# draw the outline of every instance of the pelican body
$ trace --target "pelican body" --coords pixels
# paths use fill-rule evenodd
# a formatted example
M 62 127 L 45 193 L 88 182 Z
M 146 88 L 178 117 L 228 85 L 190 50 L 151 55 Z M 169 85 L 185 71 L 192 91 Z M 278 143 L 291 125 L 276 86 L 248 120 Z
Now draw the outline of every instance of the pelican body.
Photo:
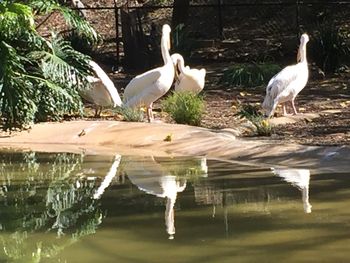
M 278 104 L 283 104 L 283 114 L 287 115 L 285 103 L 290 101 L 292 105 L 293 110 L 293 114 L 297 115 L 297 111 L 295 107 L 294 101 L 296 97 L 299 93 L 305 86 L 308 80 L 309 75 L 306 54 L 306 45 L 309 40 L 308 34 L 303 34 L 300 39 L 300 44 L 298 52 L 298 63 L 294 65 L 288 66 L 283 69 L 270 80 L 267 86 L 266 91 L 266 95 L 262 106 L 266 113 L 267 117 L 273 116 L 275 110 Z
M 99 115 L 98 112 L 98 108 L 107 107 L 112 107 L 121 106 L 122 102 L 118 92 L 113 82 L 98 64 L 90 59 L 89 64 L 92 69 L 97 77 L 93 76 L 88 76 L 87 78 L 90 84 L 90 88 L 87 89 L 80 92 L 80 95 L 86 100 L 96 105 L 97 106 L 95 115 Z
M 175 85 L 175 91 L 182 92 L 192 92 L 196 94 L 200 93 L 203 90 L 205 83 L 206 70 L 203 68 L 199 70 L 197 69 L 192 69 L 188 66 L 185 67 L 184 60 L 181 54 L 176 53 L 171 55 L 174 65 L 176 68 L 175 76 L 176 80 Z M 178 74 L 177 69 L 180 73 Z
M 124 100 L 125 106 L 130 107 L 136 107 L 147 106 L 147 111 L 148 121 L 150 122 L 154 119 L 152 111 L 152 107 L 154 102 L 161 97 L 167 93 L 171 87 L 174 79 L 175 71 L 173 63 L 169 53 L 170 45 L 170 35 L 171 29 L 169 25 L 165 24 L 162 29 L 161 48 L 162 57 L 164 62 L 163 66 L 148 71 L 133 78 L 126 87 L 124 93 Z

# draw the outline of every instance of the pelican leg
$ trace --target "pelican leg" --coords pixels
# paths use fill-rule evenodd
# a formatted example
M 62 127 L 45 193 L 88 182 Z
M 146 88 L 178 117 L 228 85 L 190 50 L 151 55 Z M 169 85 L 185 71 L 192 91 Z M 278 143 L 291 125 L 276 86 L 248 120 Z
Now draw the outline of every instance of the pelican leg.
M 102 107 L 100 106 L 96 106 L 95 111 L 95 113 L 94 117 L 100 117 L 102 111 Z
M 175 66 L 175 77 L 174 77 L 176 85 L 177 83 L 178 85 L 180 81 L 179 76 L 178 68 L 179 67 Z
M 288 115 L 286 109 L 286 103 L 284 103 L 286 102 L 282 103 L 283 111 L 283 116 L 287 116 Z
M 152 109 L 153 103 L 148 107 L 147 108 L 147 112 L 148 122 L 152 122 L 154 119 L 153 113 Z
M 299 114 L 298 113 L 295 106 L 294 99 L 292 99 L 291 102 L 293 110 L 293 114 L 295 115 Z

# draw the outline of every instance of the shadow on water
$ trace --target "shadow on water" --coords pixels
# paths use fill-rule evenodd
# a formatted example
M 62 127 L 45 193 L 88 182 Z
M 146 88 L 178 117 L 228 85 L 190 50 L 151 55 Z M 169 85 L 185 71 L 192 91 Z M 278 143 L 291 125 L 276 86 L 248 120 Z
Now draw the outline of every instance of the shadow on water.
M 314 170 L 275 166 L 269 167 L 258 167 L 240 163 L 208 160 L 204 157 L 181 157 L 171 158 L 148 156 L 103 156 L 65 153 L 53 154 L 30 152 L 2 152 L 0 165 L 0 262 L 108 262 L 163 262 L 165 258 L 170 262 L 176 262 L 181 255 L 181 262 L 231 262 L 235 259 L 243 262 L 281 260 L 294 262 L 300 254 L 308 261 L 318 259 L 314 255 L 322 254 L 325 246 L 338 250 L 338 260 L 350 255 L 344 248 L 344 242 L 348 241 L 349 215 L 348 211 L 350 190 L 349 173 L 344 171 L 337 173 L 319 173 Z

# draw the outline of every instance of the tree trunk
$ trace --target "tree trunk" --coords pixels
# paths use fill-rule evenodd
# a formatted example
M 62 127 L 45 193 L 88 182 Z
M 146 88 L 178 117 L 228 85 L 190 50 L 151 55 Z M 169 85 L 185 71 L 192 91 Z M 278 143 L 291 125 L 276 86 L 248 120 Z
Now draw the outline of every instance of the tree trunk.
M 180 24 L 185 24 L 185 26 L 188 18 L 189 12 L 189 10 L 190 0 L 174 0 L 173 8 L 172 21 L 172 28 L 174 31 L 176 27 Z
M 122 9 L 121 12 L 122 30 L 122 34 L 124 53 L 124 64 L 126 68 L 138 70 L 147 68 L 149 65 L 148 49 L 144 34 L 142 30 L 142 25 L 138 24 L 141 22 L 138 16 L 137 11 L 130 12 L 126 9 Z

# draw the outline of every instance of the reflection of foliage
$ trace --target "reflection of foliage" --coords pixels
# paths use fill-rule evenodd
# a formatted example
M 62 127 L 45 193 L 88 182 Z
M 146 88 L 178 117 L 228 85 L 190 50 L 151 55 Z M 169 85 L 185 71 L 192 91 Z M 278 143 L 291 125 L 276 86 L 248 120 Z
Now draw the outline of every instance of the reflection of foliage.
M 95 232 L 97 226 L 101 223 L 102 215 L 96 200 L 91 199 L 96 187 L 95 179 L 88 179 L 77 175 L 80 170 L 83 159 L 82 155 L 70 154 L 7 153 L 1 154 L 0 171 L 0 180 L 2 184 L 0 194 L 0 207 L 2 214 L 0 221 L 0 230 L 14 233 L 7 237 L 3 235 L 0 240 L 4 248 L 4 255 L 0 257 L 5 257 L 12 260 L 20 259 L 39 263 L 41 257 L 51 257 L 56 255 L 67 246 L 84 236 Z M 54 230 L 60 239 L 56 239 L 51 243 L 32 242 L 35 232 L 50 231 Z M 68 236 L 63 237 L 64 233 Z
M 171 175 L 176 176 L 183 178 L 189 179 L 191 181 L 196 180 L 201 176 L 205 175 L 207 173 L 206 158 L 184 158 L 178 157 L 175 159 L 167 159 L 157 158 L 157 162 Z
M 253 63 L 255 64 L 238 64 L 231 67 L 225 71 L 220 81 L 222 83 L 226 83 L 233 86 L 243 86 L 247 87 L 252 86 L 266 85 L 269 80 L 281 69 L 278 65 L 274 64 L 267 63 L 259 64 Z

